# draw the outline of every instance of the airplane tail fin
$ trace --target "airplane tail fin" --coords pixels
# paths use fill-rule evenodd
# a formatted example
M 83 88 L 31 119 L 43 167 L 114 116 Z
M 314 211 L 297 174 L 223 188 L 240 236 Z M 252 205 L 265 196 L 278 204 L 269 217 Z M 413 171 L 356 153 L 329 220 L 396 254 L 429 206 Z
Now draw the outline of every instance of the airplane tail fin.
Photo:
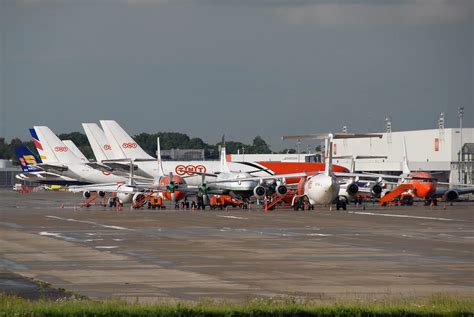
M 157 149 L 156 154 L 157 158 L 158 170 L 158 179 L 164 176 L 166 176 L 165 175 L 162 163 L 161 154 L 160 139 L 161 138 L 157 137 Z
M 30 130 L 35 144 L 40 154 L 40 157 L 44 163 L 59 162 L 63 164 L 78 163 L 82 163 L 81 159 L 75 155 L 48 127 L 44 126 L 34 126 L 34 133 Z
M 115 155 L 112 146 L 108 141 L 106 135 L 102 129 L 95 123 L 83 123 L 82 125 L 88 139 L 97 162 L 101 162 L 105 160 L 110 160 L 122 158 Z
M 145 159 L 154 159 L 146 153 L 116 121 L 112 120 L 100 120 L 103 129 L 105 134 L 108 141 L 112 147 L 113 152 L 117 157 L 115 158 Z
M 72 152 L 75 155 L 81 159 L 81 161 L 85 162 L 89 162 L 89 161 L 76 145 L 72 140 L 62 140 L 62 141 Z
M 333 171 L 333 166 L 332 162 L 333 158 L 333 140 L 331 135 L 329 138 L 325 139 L 326 159 L 325 166 L 325 170 L 324 174 L 327 176 L 328 176 L 332 175 Z
M 24 146 L 20 146 L 15 149 L 16 156 L 20 162 L 21 168 L 23 172 L 37 172 L 42 170 L 37 168 L 34 166 L 39 163 L 42 163 L 41 159 L 34 154 L 28 147 Z
M 225 145 L 224 143 L 221 147 L 220 160 L 220 172 L 223 173 L 230 173 L 230 169 L 228 165 L 226 154 L 226 150 Z
M 42 139 L 41 142 L 34 128 L 30 128 L 29 131 L 35 146 L 39 154 L 40 159 L 46 163 L 53 162 L 57 162 L 57 160 L 53 152 L 52 156 L 47 157 L 48 148 L 44 147 L 43 146 Z
M 410 171 L 408 163 L 407 150 L 406 144 L 406 140 L 404 137 L 403 142 L 403 163 L 402 170 L 403 174 L 407 174 L 406 175 L 410 174 L 411 171 Z

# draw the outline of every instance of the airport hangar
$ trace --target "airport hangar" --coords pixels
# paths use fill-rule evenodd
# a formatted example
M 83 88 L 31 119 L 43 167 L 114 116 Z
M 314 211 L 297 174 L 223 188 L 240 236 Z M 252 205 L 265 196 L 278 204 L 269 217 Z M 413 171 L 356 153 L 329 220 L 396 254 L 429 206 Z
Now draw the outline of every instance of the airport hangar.
M 436 178 L 440 181 L 450 181 L 456 183 L 472 184 L 474 180 L 474 128 L 462 128 L 462 156 L 460 156 L 461 144 L 461 134 L 459 128 L 436 129 L 392 132 L 382 133 L 382 138 L 360 139 L 338 139 L 334 140 L 333 152 L 335 157 L 362 156 L 386 156 L 382 159 L 356 159 L 355 170 L 361 172 L 369 172 L 399 175 L 402 171 L 403 153 L 403 140 L 406 140 L 409 167 L 411 171 L 425 171 L 434 172 Z M 321 153 L 311 154 L 302 154 L 229 154 L 228 159 L 234 161 L 286 161 L 290 162 L 307 161 L 320 161 Z M 350 168 L 351 164 L 351 158 L 336 158 L 333 163 Z M 319 145 L 319 141 L 314 141 L 315 145 Z

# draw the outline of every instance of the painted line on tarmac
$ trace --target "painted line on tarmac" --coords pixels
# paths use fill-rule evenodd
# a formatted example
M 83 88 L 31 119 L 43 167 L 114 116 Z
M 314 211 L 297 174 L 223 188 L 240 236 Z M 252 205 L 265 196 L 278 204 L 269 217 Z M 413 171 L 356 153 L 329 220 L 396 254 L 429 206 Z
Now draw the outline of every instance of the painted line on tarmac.
M 306 234 L 306 236 L 319 236 L 324 237 L 333 236 L 333 234 L 329 234 L 313 233 L 309 233 L 311 234 Z
M 65 241 L 72 242 L 77 242 L 81 243 L 88 242 L 88 239 L 84 240 L 75 238 L 73 237 L 65 236 L 60 233 L 56 233 L 52 232 L 43 231 L 38 233 L 40 234 L 38 235 L 45 236 L 54 237 Z
M 104 225 L 96 222 L 90 221 L 88 221 L 78 220 L 70 218 L 65 218 L 54 216 L 45 216 L 48 218 L 59 220 L 74 222 L 76 222 L 90 224 L 106 228 L 114 229 L 119 230 L 133 230 L 124 227 L 108 225 Z
M 235 216 L 231 216 L 217 215 L 217 217 L 227 218 L 231 219 L 235 219 L 248 220 L 249 218 Z
M 418 219 L 433 220 L 446 221 L 450 221 L 463 222 L 463 220 L 461 220 L 446 218 L 427 217 L 423 216 L 412 216 L 408 215 L 390 214 L 375 213 L 367 212 L 354 212 L 350 211 L 347 213 L 354 214 L 366 215 L 383 216 L 390 217 L 409 218 Z

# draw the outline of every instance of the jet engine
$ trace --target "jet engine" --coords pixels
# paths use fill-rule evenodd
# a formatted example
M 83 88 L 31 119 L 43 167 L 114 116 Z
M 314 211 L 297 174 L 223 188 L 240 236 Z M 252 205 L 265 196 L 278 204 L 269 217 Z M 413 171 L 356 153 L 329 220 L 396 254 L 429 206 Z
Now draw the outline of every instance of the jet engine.
M 444 200 L 449 201 L 449 202 L 457 200 L 459 197 L 459 193 L 455 190 L 448 190 L 444 195 Z
M 133 196 L 132 201 L 134 205 L 138 205 L 136 204 L 142 205 L 145 201 L 146 197 L 144 193 L 135 193 Z
M 98 193 L 99 197 L 103 198 L 104 196 L 105 198 L 106 193 L 103 191 L 99 191 Z
M 275 189 L 275 190 L 278 196 L 283 196 L 287 194 L 288 190 L 287 186 L 282 184 L 278 185 Z
M 91 196 L 91 192 L 89 191 L 85 191 L 83 192 L 83 196 L 85 199 L 89 199 Z
M 259 185 L 255 187 L 253 191 L 255 197 L 258 198 L 264 198 L 266 191 L 265 187 Z
M 346 192 L 351 196 L 352 196 L 356 195 L 359 190 L 359 186 L 355 183 L 349 183 L 346 188 Z
M 372 195 L 376 197 L 380 197 L 381 194 L 383 189 L 381 185 L 377 183 L 378 184 L 376 184 L 371 187 L 371 191 Z

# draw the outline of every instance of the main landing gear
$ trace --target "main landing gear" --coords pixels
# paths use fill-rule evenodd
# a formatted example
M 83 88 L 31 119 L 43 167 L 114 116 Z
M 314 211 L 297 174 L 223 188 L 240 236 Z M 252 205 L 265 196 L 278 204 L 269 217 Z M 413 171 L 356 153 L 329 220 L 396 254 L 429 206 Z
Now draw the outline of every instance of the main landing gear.
M 344 199 L 338 198 L 336 202 L 336 210 L 341 210 L 339 209 L 347 210 L 347 201 Z

